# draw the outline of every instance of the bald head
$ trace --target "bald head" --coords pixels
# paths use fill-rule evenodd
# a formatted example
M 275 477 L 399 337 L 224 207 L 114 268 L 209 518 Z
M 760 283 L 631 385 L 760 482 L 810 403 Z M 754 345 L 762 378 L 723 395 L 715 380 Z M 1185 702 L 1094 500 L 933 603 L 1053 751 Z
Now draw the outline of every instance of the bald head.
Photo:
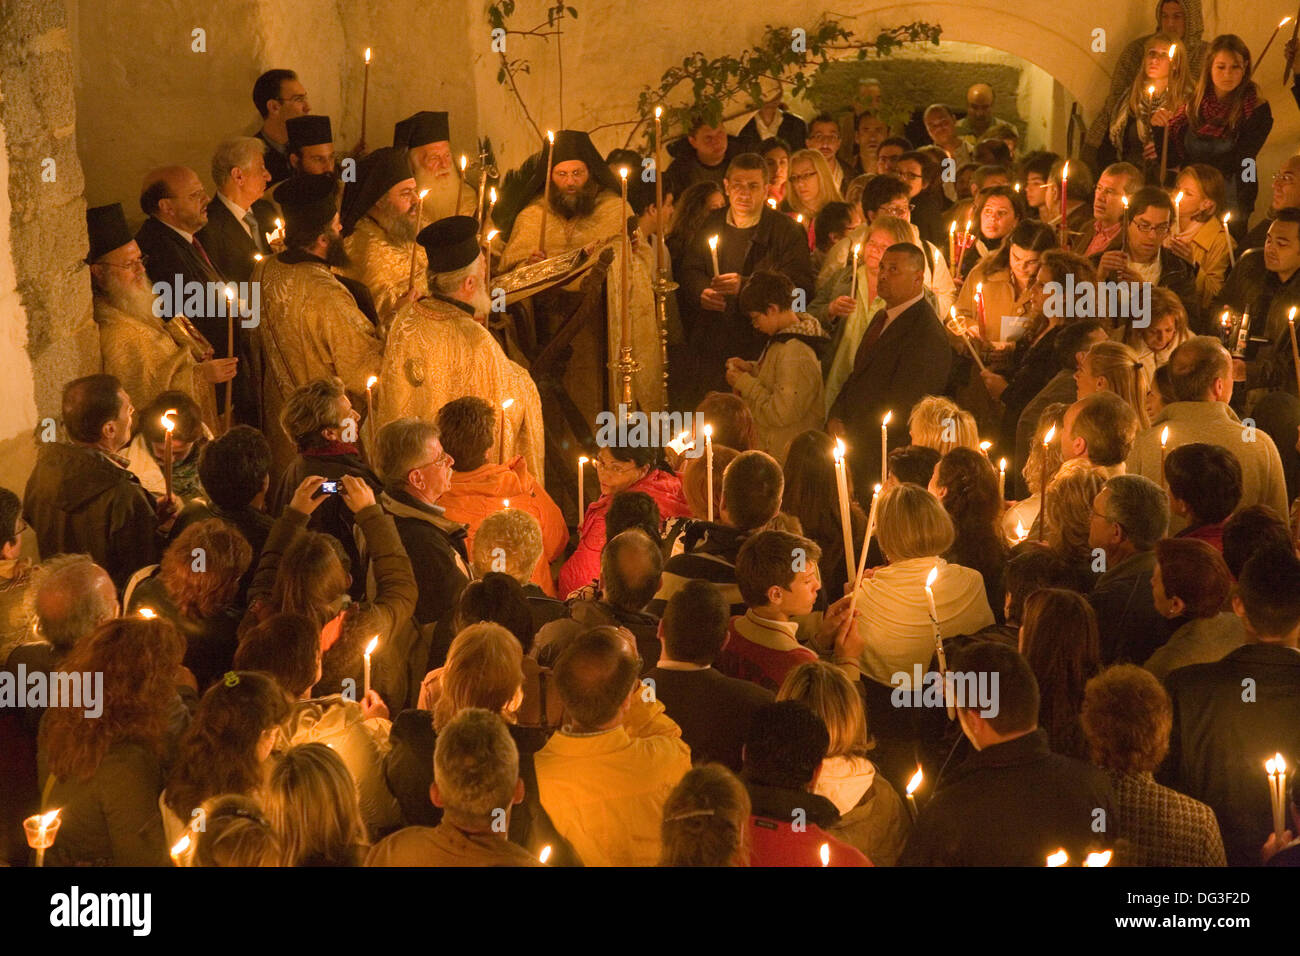
M 92 561 L 88 555 L 58 555 L 38 567 L 34 573 L 27 597 L 29 615 L 43 638 L 64 652 L 92 632 L 98 625 L 117 616 L 119 608 L 115 587 L 107 572 Z
M 193 234 L 207 223 L 207 193 L 197 174 L 192 169 L 182 166 L 166 166 L 154 169 L 146 175 L 141 187 L 140 204 L 143 212 L 175 228 Z
M 992 125 L 993 115 L 994 92 L 988 84 L 978 83 L 971 86 L 967 92 L 967 121 L 977 136 L 981 135 Z
M 629 610 L 640 611 L 650 603 L 659 588 L 662 574 L 662 554 L 658 546 L 640 529 L 630 529 L 619 534 L 606 543 L 601 562 L 601 578 L 606 599 L 611 605 Z

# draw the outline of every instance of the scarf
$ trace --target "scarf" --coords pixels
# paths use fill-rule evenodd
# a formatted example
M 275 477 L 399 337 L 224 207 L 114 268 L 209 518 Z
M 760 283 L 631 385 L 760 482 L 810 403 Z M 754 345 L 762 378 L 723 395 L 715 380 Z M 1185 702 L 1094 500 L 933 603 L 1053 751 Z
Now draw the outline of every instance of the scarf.
M 304 457 L 319 457 L 346 456 L 359 457 L 360 453 L 359 449 L 356 445 L 343 442 L 335 441 L 306 449 L 299 453 Z
M 1166 105 L 1169 99 L 1169 90 L 1167 89 L 1150 98 L 1144 92 L 1140 99 L 1137 115 L 1130 113 L 1129 100 L 1126 96 L 1116 108 L 1114 118 L 1110 127 L 1110 140 L 1122 157 L 1125 143 L 1124 138 L 1125 130 L 1130 117 L 1135 121 L 1138 139 L 1144 143 L 1151 141 L 1153 135 L 1150 120 L 1152 113 Z
M 1218 99 L 1211 83 L 1202 101 L 1199 112 L 1201 123 L 1196 132 L 1202 137 L 1215 138 L 1225 138 L 1229 132 L 1228 123 L 1230 108 L 1228 104 Z M 1238 119 L 1238 124 L 1249 119 L 1258 105 L 1256 91 L 1252 89 L 1247 91 L 1243 98 L 1241 114 Z

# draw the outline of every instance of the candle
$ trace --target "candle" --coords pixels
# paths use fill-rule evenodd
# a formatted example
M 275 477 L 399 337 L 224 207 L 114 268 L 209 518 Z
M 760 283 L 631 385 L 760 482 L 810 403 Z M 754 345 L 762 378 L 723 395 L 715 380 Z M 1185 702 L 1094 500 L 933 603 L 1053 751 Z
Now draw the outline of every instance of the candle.
M 1129 199 L 1127 196 L 1122 196 L 1121 199 L 1123 207 L 1121 235 L 1122 241 L 1122 246 L 1121 251 L 1127 256 L 1127 244 Z
M 501 416 L 499 428 L 498 444 L 499 448 L 499 461 L 504 464 L 506 460 L 505 429 L 506 419 L 506 412 L 514 403 L 514 398 L 506 398 L 501 405 Z
M 1175 209 L 1174 224 L 1175 231 L 1180 231 L 1182 228 L 1180 213 L 1180 205 L 1184 195 L 1184 191 L 1180 190 L 1174 197 L 1174 205 Z
M 550 202 L 549 197 L 553 172 L 554 132 L 548 129 L 547 134 L 548 144 L 546 166 L 546 177 L 544 185 L 544 193 L 538 243 L 540 251 L 545 255 L 545 236 Z
M 850 620 L 854 618 L 858 596 L 865 571 L 865 566 L 870 544 L 874 531 L 877 515 L 878 502 L 882 486 L 878 483 L 874 487 L 867 526 L 865 532 L 859 557 L 857 570 L 852 586 L 852 596 L 849 611 Z M 846 565 L 846 570 L 852 565 Z
M 629 170 L 625 166 L 618 169 L 621 183 L 622 211 L 621 217 L 624 227 L 621 231 L 622 235 L 622 254 L 620 282 L 621 306 L 621 349 L 631 349 L 631 331 L 629 305 L 630 288 L 629 275 L 631 252 L 630 238 L 626 225 L 630 210 L 628 205 L 627 178 Z
M 1252 73 L 1258 72 L 1259 64 L 1267 53 L 1278 33 L 1282 27 L 1292 20 L 1291 16 L 1287 16 L 1277 25 L 1252 68 Z
M 1018 518 L 1015 530 L 1015 539 L 1017 543 L 1024 541 L 1029 533 L 1029 528 L 1028 530 Z
M 971 238 L 972 219 L 968 218 L 962 236 L 957 256 L 957 261 L 955 265 L 957 278 L 961 278 L 962 272 L 962 262 L 969 245 Z
M 1042 471 L 1039 513 L 1039 520 L 1040 538 L 1046 541 L 1046 509 L 1048 494 L 1048 486 L 1050 479 L 1048 464 L 1048 458 L 1051 443 L 1055 435 L 1056 427 L 1053 425 L 1044 436 L 1043 441 Z
M 1235 267 L 1235 254 L 1232 239 L 1229 232 L 1228 223 L 1231 217 L 1231 211 L 1223 213 L 1222 222 L 1223 231 L 1228 250 L 1230 268 Z
M 988 457 L 988 451 L 992 446 L 992 442 L 987 440 L 983 440 L 979 442 L 979 449 L 985 456 L 987 460 Z
M 778 209 L 778 201 L 774 198 L 768 198 L 766 201 L 768 206 L 774 210 Z
M 711 252 L 713 272 L 714 278 L 720 274 L 719 262 L 717 252 L 719 237 L 717 234 L 709 237 L 708 242 Z
M 892 411 L 887 411 L 882 420 L 881 431 L 881 485 L 886 484 L 888 476 L 888 427 L 889 423 L 892 418 Z
M 923 775 L 922 768 L 918 765 L 916 772 L 910 779 L 906 787 L 906 795 L 911 818 L 914 822 L 918 812 L 914 794 L 923 781 Z
M 375 431 L 373 405 L 373 389 L 378 381 L 377 376 L 371 375 L 366 382 L 366 412 L 367 446 L 369 455 L 373 457 L 377 452 L 375 437 Z
M 235 291 L 232 285 L 226 285 L 225 292 L 227 300 L 227 349 L 226 358 L 235 357 L 234 340 Z M 233 379 L 226 383 L 225 430 L 229 431 L 233 424 Z
M 363 660 L 364 674 L 364 690 L 363 697 L 368 696 L 371 690 L 371 658 L 378 645 L 379 638 L 376 634 L 365 647 Z
M 662 129 L 661 125 L 662 107 L 656 106 L 654 113 L 655 123 L 655 143 L 654 150 L 655 186 L 657 229 L 656 258 L 656 267 L 658 274 L 665 271 L 664 253 L 664 245 L 666 238 L 666 229 L 661 171 L 661 159 Z
M 416 263 L 416 253 L 419 243 L 417 241 L 412 243 L 409 265 L 408 291 L 414 289 Z M 424 200 L 430 190 L 426 188 L 419 191 L 415 229 L 415 234 L 418 238 L 421 227 L 423 207 Z
M 949 262 L 955 267 L 956 263 L 956 222 L 955 220 L 950 223 L 948 234 Z
M 579 456 L 578 461 L 577 513 L 577 526 L 581 528 L 585 512 L 584 480 L 585 468 L 590 459 L 585 456 Z
M 486 242 L 484 249 L 485 263 L 485 284 L 490 291 L 491 289 L 491 255 L 490 248 L 492 240 L 499 234 L 499 230 L 494 228 L 488 231 L 485 238 Z
M 1068 226 L 1067 221 L 1068 199 L 1068 184 L 1069 160 L 1063 164 L 1060 187 L 1060 237 L 1059 244 L 1064 249 L 1068 249 Z
M 1297 339 L 1295 327 L 1295 319 L 1297 312 L 1297 308 L 1293 307 L 1289 310 L 1288 319 L 1288 323 L 1291 346 L 1293 358 L 1293 364 L 1297 382 L 1297 394 L 1300 394 L 1300 349 L 1297 345 Z
M 467 166 L 467 155 L 461 154 L 459 161 L 460 183 L 463 187 Z M 455 214 L 457 216 L 461 215 L 462 189 L 458 188 L 457 202 Z
M 1286 762 L 1280 753 L 1276 753 L 1273 758 L 1268 759 L 1265 764 L 1269 780 L 1275 842 L 1279 849 L 1283 844 L 1286 828 L 1286 808 L 1287 804 L 1286 787 Z
M 1239 357 L 1243 356 L 1248 345 L 1249 340 L 1250 320 L 1250 314 L 1248 309 L 1243 312 L 1240 325 L 1238 331 L 1236 347 L 1233 354 Z
M 829 866 L 830 860 L 830 850 L 829 843 L 823 843 L 820 847 L 819 854 L 822 866 L 824 867 Z
M 1169 427 L 1166 425 L 1162 430 L 1160 434 L 1161 464 L 1162 487 L 1168 489 L 1166 476 L 1165 475 L 1167 452 L 1167 446 L 1169 435 Z
M 848 487 L 845 457 L 845 446 L 842 439 L 837 438 L 833 450 L 836 484 L 842 530 L 846 570 L 854 566 L 854 557 L 851 527 L 851 506 Z
M 138 612 L 142 619 L 152 620 L 157 617 L 156 611 L 152 608 L 148 607 L 141 607 Z
M 855 243 L 852 248 L 852 259 L 851 288 L 850 297 L 856 300 L 857 277 L 859 256 L 861 251 L 861 243 Z
M 165 495 L 167 499 L 171 498 L 173 486 L 173 455 L 172 436 L 175 426 L 175 420 L 170 417 L 179 413 L 176 409 L 167 409 L 161 417 L 161 422 L 165 432 L 164 468 L 165 488 Z
M 1113 853 L 1110 849 L 1100 852 L 1089 852 L 1082 864 L 1083 867 L 1104 867 L 1108 866 L 1112 859 Z
M 32 816 L 24 820 L 24 828 L 28 846 L 36 851 L 34 867 L 43 867 L 45 850 L 54 844 L 61 821 L 60 817 L 61 809 L 57 809 Z
M 935 649 L 940 676 L 944 679 L 944 695 L 949 719 L 955 719 L 955 703 L 950 697 L 947 686 L 946 677 L 947 672 L 946 657 L 942 642 L 941 632 L 932 587 L 937 578 L 939 568 L 937 563 L 929 573 L 924 584 L 934 635 Z
M 1169 140 L 1169 124 L 1167 121 L 1163 128 L 1159 178 L 1158 184 L 1163 188 L 1165 181 L 1168 167 L 1167 162 L 1168 158 Z M 1171 46 L 1171 50 L 1175 48 Z
M 363 90 L 363 95 L 361 109 L 361 130 L 357 150 L 360 154 L 364 150 L 367 124 L 368 84 L 369 71 L 371 60 L 371 48 L 367 47 L 364 51 Z
M 1046 867 L 1060 867 L 1065 865 L 1069 861 L 1068 853 L 1062 848 L 1046 856 Z
M 552 846 L 548 844 L 541 849 L 538 856 L 539 862 L 546 864 L 552 853 Z
M 977 318 L 983 335 L 987 336 L 987 331 L 984 298 L 982 292 L 982 282 L 978 282 L 976 288 L 974 297 L 977 311 Z
M 479 182 L 477 191 L 476 218 L 479 224 L 480 235 L 485 224 L 483 214 L 487 181 L 487 150 L 481 149 L 479 154 L 480 164 Z
M 497 191 L 493 185 L 488 191 L 489 193 L 489 203 L 487 215 L 485 223 L 491 221 L 495 205 L 497 201 Z
M 714 493 L 713 470 L 712 425 L 706 424 L 703 428 L 705 439 L 706 467 L 707 521 L 714 522 Z
M 1002 457 L 999 461 L 998 490 L 999 494 L 999 501 L 1005 502 L 1005 487 L 1006 465 L 1006 459 Z
M 193 841 L 188 827 L 186 831 L 182 836 L 170 849 L 169 854 L 175 866 L 179 867 L 189 865 L 187 861 L 187 856 L 193 845 Z
M 976 349 L 968 336 L 968 328 L 960 319 L 955 305 L 950 308 L 950 323 L 955 333 L 961 336 L 981 372 L 985 367 Z

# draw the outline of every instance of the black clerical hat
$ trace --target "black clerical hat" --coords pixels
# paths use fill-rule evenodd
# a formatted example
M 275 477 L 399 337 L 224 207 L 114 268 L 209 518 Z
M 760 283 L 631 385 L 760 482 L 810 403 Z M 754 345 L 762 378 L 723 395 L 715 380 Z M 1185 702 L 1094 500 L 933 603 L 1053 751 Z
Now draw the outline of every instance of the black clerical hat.
M 424 247 L 428 255 L 429 271 L 435 273 L 453 272 L 471 264 L 481 253 L 478 241 L 478 224 L 472 216 L 452 216 L 437 221 L 421 230 L 416 241 Z
M 333 143 L 331 123 L 328 116 L 317 114 L 307 114 L 289 119 L 286 123 L 289 152 L 298 152 L 304 147 L 308 146 Z
M 395 124 L 393 146 L 408 149 L 415 148 L 435 142 L 450 141 L 449 130 L 448 113 L 442 112 L 421 111 Z
M 329 224 L 338 210 L 336 194 L 336 179 L 329 174 L 309 175 L 300 174 L 291 177 L 276 188 L 273 199 L 281 206 L 285 220 L 286 244 L 292 247 L 302 242 L 309 242 L 322 232 Z
M 350 235 L 357 223 L 377 201 L 396 185 L 413 177 L 405 151 L 394 147 L 382 147 L 362 158 L 357 165 L 355 181 L 346 183 L 343 192 L 341 219 L 344 236 Z
M 544 143 L 539 164 L 534 173 L 527 196 L 531 198 L 542 194 L 545 184 L 547 166 L 578 159 L 586 164 L 589 176 L 597 181 L 603 187 L 617 193 L 621 191 L 620 180 L 597 150 L 586 132 L 575 130 L 560 130 L 555 135 L 553 160 L 548 160 L 548 152 L 552 149 L 549 139 Z
M 89 252 L 86 259 L 86 263 L 93 263 L 105 255 L 133 241 L 134 237 L 128 226 L 121 204 L 114 203 L 88 209 L 86 215 L 87 226 L 89 237 Z

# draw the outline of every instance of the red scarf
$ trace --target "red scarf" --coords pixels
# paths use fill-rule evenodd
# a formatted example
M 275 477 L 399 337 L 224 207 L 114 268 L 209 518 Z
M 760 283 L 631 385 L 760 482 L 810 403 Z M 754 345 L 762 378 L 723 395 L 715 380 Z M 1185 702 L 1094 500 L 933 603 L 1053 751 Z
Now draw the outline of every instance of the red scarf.
M 360 453 L 358 447 L 354 444 L 350 444 L 338 441 L 333 441 L 322 445 L 306 449 L 301 452 L 303 457 L 353 456 L 358 457 Z
M 1201 124 L 1197 131 L 1198 135 L 1211 138 L 1225 138 L 1228 134 L 1228 120 L 1230 109 L 1228 104 L 1218 99 L 1211 84 L 1207 84 L 1206 94 L 1201 103 L 1200 112 Z M 1257 98 L 1255 89 L 1249 89 L 1243 97 L 1241 113 L 1238 120 L 1239 124 L 1250 118 L 1257 106 Z

